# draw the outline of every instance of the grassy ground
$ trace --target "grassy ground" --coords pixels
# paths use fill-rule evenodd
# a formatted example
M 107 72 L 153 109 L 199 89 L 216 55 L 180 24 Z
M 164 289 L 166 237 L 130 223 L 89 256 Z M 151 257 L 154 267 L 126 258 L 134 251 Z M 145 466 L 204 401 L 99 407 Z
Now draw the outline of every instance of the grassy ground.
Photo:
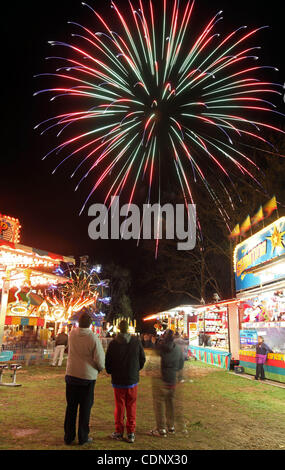
M 186 450 L 242 450 L 285 450 L 285 389 L 272 386 L 265 383 L 245 379 L 237 375 L 197 362 L 185 362 L 185 382 L 182 386 L 185 415 L 190 433 L 188 437 L 178 435 L 161 438 L 148 437 L 147 432 L 154 427 L 151 388 L 151 380 L 156 368 L 148 357 L 147 367 L 141 375 L 137 408 L 137 426 L 135 443 L 131 444 L 111 440 L 109 436 L 114 429 L 113 412 L 113 392 L 110 382 L 110 377 L 103 373 L 99 376 L 95 389 L 95 400 L 90 423 L 90 435 L 94 440 L 91 444 L 81 447 L 77 445 L 65 446 L 63 442 L 63 424 L 65 409 L 65 386 L 64 379 L 65 367 L 57 368 L 46 365 L 24 367 L 17 374 L 17 382 L 23 386 L 14 388 L 0 387 L 0 450 L 75 450 L 79 449 L 122 450 L 138 449 L 143 450 Z M 7 371 L 4 376 L 4 381 L 8 381 Z

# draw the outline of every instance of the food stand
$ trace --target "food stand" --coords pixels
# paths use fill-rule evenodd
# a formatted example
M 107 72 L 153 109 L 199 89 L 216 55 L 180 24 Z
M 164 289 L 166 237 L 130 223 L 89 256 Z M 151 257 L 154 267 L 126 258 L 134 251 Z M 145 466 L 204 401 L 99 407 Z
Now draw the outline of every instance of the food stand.
M 266 344 L 272 349 L 273 353 L 268 354 L 268 358 L 264 367 L 266 378 L 285 383 L 285 217 L 281 217 L 271 224 L 237 245 L 234 251 L 234 263 L 236 290 L 239 303 L 240 343 L 239 359 L 241 365 L 247 374 L 255 374 L 256 363 L 255 356 L 255 348 L 258 336 L 262 336 Z

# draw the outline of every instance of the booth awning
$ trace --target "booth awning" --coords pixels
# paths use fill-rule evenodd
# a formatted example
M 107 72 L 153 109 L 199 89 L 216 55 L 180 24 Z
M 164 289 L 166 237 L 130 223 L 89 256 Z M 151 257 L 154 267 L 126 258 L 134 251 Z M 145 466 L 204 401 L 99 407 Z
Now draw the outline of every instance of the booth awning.
M 143 318 L 143 321 L 153 320 L 164 316 L 178 314 L 179 312 L 188 314 L 190 311 L 195 313 L 196 314 L 200 311 L 206 310 L 208 308 L 212 308 L 216 307 L 217 308 L 226 306 L 230 304 L 238 303 L 240 299 L 227 299 L 229 300 L 224 300 L 217 302 L 209 304 L 191 305 L 185 305 L 179 306 L 175 308 L 154 314 L 149 315 Z
M 233 304 L 239 303 L 239 299 L 233 298 L 235 299 L 232 299 L 222 300 L 214 303 L 202 305 L 196 306 L 195 307 L 196 310 L 203 310 L 209 308 L 218 308 L 223 307 L 228 305 Z
M 68 263 L 75 264 L 75 259 L 72 257 L 68 257 L 61 255 L 56 254 L 45 250 L 34 248 L 19 244 L 5 241 L 6 240 L 0 240 L 0 266 L 9 267 L 16 267 L 14 266 L 25 267 L 50 266 L 58 265 L 62 262 Z

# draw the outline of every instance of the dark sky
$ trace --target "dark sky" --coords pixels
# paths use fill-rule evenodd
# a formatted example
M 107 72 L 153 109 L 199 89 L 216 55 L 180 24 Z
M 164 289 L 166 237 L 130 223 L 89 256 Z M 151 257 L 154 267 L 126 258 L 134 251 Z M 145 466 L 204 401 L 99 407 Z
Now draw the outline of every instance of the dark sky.
M 0 212 L 18 217 L 22 224 L 22 243 L 31 246 L 69 255 L 89 254 L 102 262 L 112 259 L 128 266 L 134 262 L 136 250 L 134 243 L 101 241 L 97 242 L 89 240 L 87 230 L 90 219 L 86 216 L 78 216 L 86 192 L 74 193 L 74 184 L 68 177 L 71 172 L 66 167 L 56 175 L 51 174 L 54 167 L 52 160 L 41 161 L 42 156 L 56 144 L 55 136 L 49 141 L 40 137 L 33 127 L 39 121 L 52 115 L 51 108 L 43 109 L 42 104 L 45 100 L 33 97 L 33 93 L 41 88 L 41 84 L 32 76 L 47 69 L 45 57 L 53 53 L 47 43 L 48 40 L 66 40 L 73 30 L 66 22 L 70 20 L 90 25 L 90 12 L 76 0 L 50 0 L 46 2 L 31 0 L 24 2 L 18 0 L 11 2 L 5 2 L 5 7 L 1 6 L 1 64 L 2 68 L 1 107 L 2 112 Z M 270 29 L 264 30 L 256 37 L 255 44 L 264 46 L 260 55 L 262 64 L 273 65 L 282 68 L 277 81 L 284 83 L 284 2 L 280 1 L 262 2 L 254 0 L 232 0 L 228 1 L 210 0 L 198 0 L 196 5 L 205 21 L 221 9 L 225 11 L 223 24 L 230 30 L 244 24 L 255 26 L 269 25 Z M 110 1 L 89 2 L 110 17 Z M 45 102 L 48 107 L 49 102 L 46 96 Z

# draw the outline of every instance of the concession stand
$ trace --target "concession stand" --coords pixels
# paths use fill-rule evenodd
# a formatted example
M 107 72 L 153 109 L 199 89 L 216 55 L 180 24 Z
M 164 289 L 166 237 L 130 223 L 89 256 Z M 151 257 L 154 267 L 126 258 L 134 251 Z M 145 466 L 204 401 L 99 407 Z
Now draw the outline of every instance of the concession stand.
M 256 367 L 255 350 L 258 336 L 262 336 L 265 342 L 273 352 L 268 354 L 266 363 L 264 367 L 266 378 L 285 383 L 285 217 L 282 217 L 237 245 L 234 251 L 234 264 L 236 291 L 237 298 L 239 302 L 240 345 L 239 358 L 240 364 L 246 373 L 253 375 Z

